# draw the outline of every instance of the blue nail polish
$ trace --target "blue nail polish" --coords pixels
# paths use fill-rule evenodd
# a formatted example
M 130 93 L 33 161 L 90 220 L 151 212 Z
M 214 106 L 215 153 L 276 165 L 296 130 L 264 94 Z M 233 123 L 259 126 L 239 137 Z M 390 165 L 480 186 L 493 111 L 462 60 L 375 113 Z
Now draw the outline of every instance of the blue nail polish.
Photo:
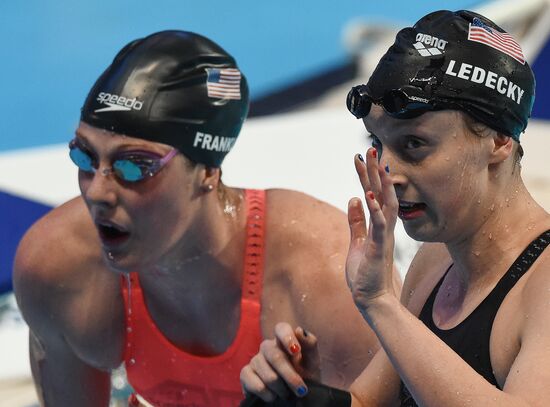
M 386 164 L 385 169 L 386 173 L 389 173 L 390 171 L 389 166 L 390 165 Z
M 299 386 L 301 387 L 297 388 L 297 392 L 298 396 L 302 397 L 306 395 L 307 393 L 307 388 L 303 386 Z

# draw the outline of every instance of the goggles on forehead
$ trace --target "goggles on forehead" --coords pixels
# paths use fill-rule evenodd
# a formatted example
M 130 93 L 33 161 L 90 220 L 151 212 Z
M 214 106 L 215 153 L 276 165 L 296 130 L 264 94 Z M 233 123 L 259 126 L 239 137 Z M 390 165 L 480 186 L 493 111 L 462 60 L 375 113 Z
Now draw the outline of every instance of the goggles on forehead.
M 172 148 L 165 156 L 160 157 L 152 153 L 132 151 L 122 152 L 119 156 L 113 160 L 111 168 L 106 168 L 101 171 L 102 176 L 112 173 L 121 180 L 128 182 L 136 182 L 155 175 L 178 153 L 178 149 Z M 73 139 L 69 144 L 69 155 L 74 164 L 82 171 L 89 173 L 95 173 L 99 166 L 97 161 L 77 140 Z
M 380 105 L 391 117 L 402 119 L 407 119 L 416 117 L 428 111 L 444 108 L 438 103 L 433 100 L 418 95 L 418 91 L 415 87 L 407 86 L 400 88 L 387 91 L 384 96 L 378 99 L 374 99 L 368 94 L 366 85 L 359 85 L 353 87 L 348 93 L 346 102 L 348 110 L 357 118 L 364 118 L 369 114 L 372 104 Z

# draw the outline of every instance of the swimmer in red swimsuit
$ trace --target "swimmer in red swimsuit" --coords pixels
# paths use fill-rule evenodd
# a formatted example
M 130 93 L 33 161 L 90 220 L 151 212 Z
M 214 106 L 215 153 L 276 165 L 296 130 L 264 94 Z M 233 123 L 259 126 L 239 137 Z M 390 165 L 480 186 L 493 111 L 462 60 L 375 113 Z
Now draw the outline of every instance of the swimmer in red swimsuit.
M 20 243 L 15 262 L 14 281 L 17 300 L 31 331 L 31 362 L 35 383 L 43 406 L 108 406 L 110 391 L 110 371 L 125 362 L 130 382 L 143 401 L 156 406 L 237 406 L 242 394 L 238 372 L 256 351 L 262 339 L 271 337 L 278 321 L 290 321 L 320 334 L 319 349 L 323 383 L 346 389 L 379 347 L 372 330 L 363 323 L 344 282 L 344 267 L 349 237 L 344 213 L 303 193 L 279 189 L 256 191 L 226 186 L 221 179 L 221 162 L 233 146 L 248 111 L 248 90 L 245 76 L 228 53 L 204 36 L 182 31 L 164 31 L 132 42 L 121 50 L 90 91 L 82 109 L 80 124 L 69 146 L 69 156 L 78 167 L 81 196 L 58 207 L 34 225 Z M 294 343 L 291 348 L 298 353 L 301 345 Z

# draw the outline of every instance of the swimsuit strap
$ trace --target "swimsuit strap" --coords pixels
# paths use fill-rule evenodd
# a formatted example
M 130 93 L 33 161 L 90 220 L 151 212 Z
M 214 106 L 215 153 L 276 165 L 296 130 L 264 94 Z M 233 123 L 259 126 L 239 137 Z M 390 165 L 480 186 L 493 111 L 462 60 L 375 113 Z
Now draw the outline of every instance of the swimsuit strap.
M 245 196 L 247 208 L 246 236 L 245 249 L 245 260 L 243 282 L 243 298 L 245 298 L 260 302 L 264 261 L 265 237 L 265 190 L 254 190 L 246 189 Z

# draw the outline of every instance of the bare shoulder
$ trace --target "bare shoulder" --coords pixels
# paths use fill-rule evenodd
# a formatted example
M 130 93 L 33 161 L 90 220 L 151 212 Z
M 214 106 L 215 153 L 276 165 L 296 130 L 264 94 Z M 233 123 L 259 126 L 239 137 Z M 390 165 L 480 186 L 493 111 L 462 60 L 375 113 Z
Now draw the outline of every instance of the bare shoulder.
M 326 203 L 304 193 L 289 190 L 275 189 L 267 191 L 266 214 L 266 265 L 270 276 L 292 284 L 292 288 L 301 289 L 306 284 L 311 285 L 311 281 L 317 281 L 317 285 L 330 285 L 332 279 L 343 279 L 343 268 L 349 243 L 349 232 L 346 215 L 340 210 Z
M 321 250 L 334 245 L 336 250 L 344 246 L 347 250 L 349 239 L 349 232 L 346 214 L 335 207 L 329 204 L 304 193 L 285 189 L 272 189 L 267 191 L 267 222 L 268 232 L 274 243 L 282 243 L 286 252 L 292 247 L 289 243 L 296 243 L 302 247 L 316 245 Z
M 452 260 L 444 244 L 440 243 L 423 243 L 411 263 L 404 280 L 402 292 L 401 301 L 413 314 L 418 315 L 427 298 L 436 284 L 451 264 Z
M 50 281 L 54 283 L 65 278 L 65 273 L 72 273 L 80 263 L 88 263 L 91 258 L 100 256 L 98 241 L 92 223 L 85 206 L 80 198 L 75 198 L 49 212 L 30 227 L 19 244 L 16 255 L 14 271 L 17 280 L 31 278 L 36 283 L 46 283 Z
M 531 272 L 526 274 L 524 284 L 519 283 L 518 285 L 521 291 L 521 303 L 524 308 L 527 315 L 541 315 L 550 316 L 550 303 L 548 299 L 550 291 L 550 247 L 547 247 L 533 265 Z M 550 318 L 546 320 L 550 323 Z M 531 320 L 536 320 L 536 317 Z
M 108 275 L 102 262 L 99 243 L 95 229 L 84 204 L 80 198 L 75 198 L 48 213 L 34 224 L 25 234 L 18 247 L 14 264 L 14 289 L 20 307 L 25 318 L 31 327 L 39 330 L 52 320 L 42 318 L 45 313 L 63 315 L 69 312 L 67 307 L 77 305 L 81 298 L 85 298 L 93 290 L 97 287 L 98 275 Z
M 346 388 L 364 368 L 379 347 L 376 337 L 365 322 L 354 304 L 345 280 L 345 265 L 349 244 L 349 229 L 346 214 L 329 204 L 302 193 L 285 190 L 271 190 L 267 192 L 266 261 L 262 303 L 268 307 L 262 307 L 262 327 L 265 335 L 270 336 L 275 323 L 285 321 L 294 326 L 301 326 L 319 337 L 323 378 L 324 382 L 337 387 Z M 350 331 L 351 335 L 341 334 Z

